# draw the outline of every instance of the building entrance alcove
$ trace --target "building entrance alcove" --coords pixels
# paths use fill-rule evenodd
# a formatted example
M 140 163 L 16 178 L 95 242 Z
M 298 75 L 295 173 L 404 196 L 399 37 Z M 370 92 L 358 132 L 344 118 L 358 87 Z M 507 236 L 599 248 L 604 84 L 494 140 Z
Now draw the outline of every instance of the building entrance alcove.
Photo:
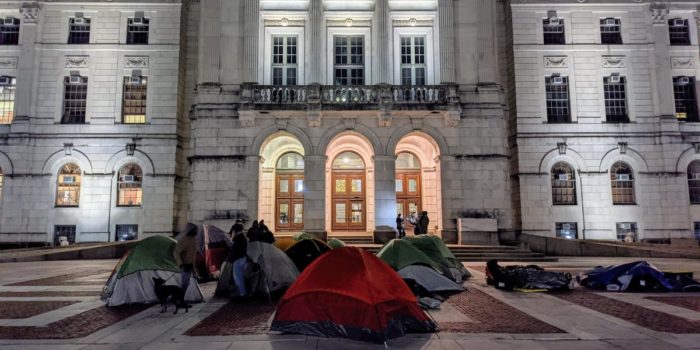
M 422 185 L 421 178 L 421 171 L 420 160 L 414 154 L 407 152 L 402 152 L 397 155 L 396 168 L 396 180 L 395 184 L 397 201 L 397 213 L 400 213 L 406 221 L 406 231 L 412 230 L 415 226 L 410 222 L 409 218 L 416 215 L 422 211 L 421 200 L 421 189 Z
M 258 219 L 263 220 L 277 233 L 291 233 L 303 231 L 304 203 L 304 147 L 293 135 L 283 132 L 271 135 L 264 143 L 260 151 L 259 192 L 258 211 L 259 215 Z

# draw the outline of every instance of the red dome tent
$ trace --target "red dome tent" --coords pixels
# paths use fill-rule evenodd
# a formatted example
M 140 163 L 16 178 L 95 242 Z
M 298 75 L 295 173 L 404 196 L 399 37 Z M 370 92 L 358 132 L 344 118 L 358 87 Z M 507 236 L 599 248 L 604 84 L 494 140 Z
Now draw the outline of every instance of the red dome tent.
M 402 336 L 408 331 L 419 332 L 433 332 L 437 327 L 420 308 L 415 297 L 400 277 L 392 268 L 372 254 L 355 247 L 343 247 L 324 254 L 307 267 L 281 299 L 270 330 L 276 331 L 326 337 L 344 337 L 360 340 L 379 342 Z

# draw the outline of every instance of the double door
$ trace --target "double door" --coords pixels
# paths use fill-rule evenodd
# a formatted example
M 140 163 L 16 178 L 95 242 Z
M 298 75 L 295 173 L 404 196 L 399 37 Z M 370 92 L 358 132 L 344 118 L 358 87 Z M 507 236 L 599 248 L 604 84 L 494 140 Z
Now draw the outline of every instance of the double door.
M 366 226 L 365 180 L 365 173 L 337 172 L 334 171 L 332 177 L 333 194 L 332 209 L 332 229 L 335 231 L 366 231 Z
M 276 221 L 275 226 L 277 231 L 301 231 L 303 228 L 303 207 L 304 175 L 300 173 L 290 173 L 286 174 L 276 174 Z
M 412 230 L 414 226 L 409 222 L 408 218 L 411 216 L 416 215 L 422 210 L 421 201 L 421 178 L 420 171 L 397 171 L 395 186 L 397 202 L 397 214 L 400 213 L 404 219 L 406 231 Z

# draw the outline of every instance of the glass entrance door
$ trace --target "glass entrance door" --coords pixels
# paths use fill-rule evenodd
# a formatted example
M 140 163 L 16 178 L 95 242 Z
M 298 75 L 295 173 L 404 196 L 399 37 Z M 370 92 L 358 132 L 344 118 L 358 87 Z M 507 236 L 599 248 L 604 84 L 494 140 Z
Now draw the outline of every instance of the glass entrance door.
M 365 220 L 366 218 L 364 173 L 333 173 L 333 220 L 332 229 L 338 231 L 363 231 L 366 229 Z
M 279 231 L 298 231 L 303 229 L 303 189 L 304 178 L 302 174 L 278 174 L 276 177 L 277 188 L 276 209 L 276 229 Z
M 417 214 L 422 210 L 421 201 L 422 194 L 421 187 L 421 174 L 420 163 L 417 158 L 411 153 L 404 152 L 398 154 L 397 158 L 396 179 L 395 186 L 397 202 L 397 214 L 400 213 L 405 220 L 406 232 L 412 232 L 414 225 L 411 224 L 409 218 Z

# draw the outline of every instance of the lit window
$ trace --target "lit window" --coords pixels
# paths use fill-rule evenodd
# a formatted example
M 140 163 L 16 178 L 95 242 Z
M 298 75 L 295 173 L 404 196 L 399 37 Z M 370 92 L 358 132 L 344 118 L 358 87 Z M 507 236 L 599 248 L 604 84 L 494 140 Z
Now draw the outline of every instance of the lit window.
M 673 82 L 675 106 L 676 118 L 680 121 L 695 122 L 699 121 L 698 118 L 697 102 L 695 88 L 695 77 L 679 76 L 673 78 Z
M 120 241 L 129 241 L 138 239 L 138 225 L 116 225 L 116 230 L 115 241 L 119 242 Z
M 700 204 L 700 161 L 696 160 L 691 163 L 688 167 L 687 173 L 688 181 L 689 196 L 691 204 Z
M 675 46 L 678 45 L 690 45 L 690 31 L 689 27 L 688 20 L 678 18 L 668 19 L 669 30 L 669 34 L 670 44 Z
M 147 84 L 147 80 L 145 77 L 135 76 L 124 77 L 123 98 L 122 121 L 125 124 L 142 124 L 146 123 Z
M 148 44 L 149 38 L 149 18 L 141 17 L 128 18 L 127 29 L 127 44 Z
M 72 75 L 64 78 L 64 98 L 63 113 L 61 121 L 62 124 L 80 124 L 85 123 L 87 94 L 88 86 L 88 78 L 77 75 Z
M 561 162 L 557 162 L 553 167 L 551 171 L 551 180 L 553 204 L 556 205 L 574 205 L 577 203 L 576 194 L 576 178 L 573 170 L 567 163 Z
M 635 204 L 635 198 L 634 177 L 632 169 L 628 164 L 621 162 L 617 162 L 612 166 L 610 174 L 611 174 L 611 186 L 612 190 L 613 204 L 617 205 L 622 204 Z
M 569 92 L 568 89 L 568 77 L 556 75 L 553 75 L 549 77 L 545 77 L 546 99 L 546 106 L 548 122 L 551 123 L 566 123 L 570 122 Z
M 87 18 L 79 17 L 69 18 L 69 31 L 68 44 L 89 44 L 90 36 L 90 29 L 91 19 Z
M 620 222 L 616 224 L 616 230 L 617 240 L 626 242 L 631 243 L 637 242 L 638 239 L 637 234 L 637 222 Z
M 406 152 L 402 152 L 397 155 L 396 165 L 396 169 L 405 170 L 420 170 L 421 168 L 420 160 L 416 156 L 411 153 Z
M 426 60 L 425 37 L 421 36 L 416 36 L 414 37 L 400 37 L 401 43 L 401 85 L 426 85 Z
M 18 45 L 19 38 L 20 24 L 20 20 L 12 17 L 8 17 L 3 19 L 0 18 L 0 45 Z
M 0 76 L 0 124 L 11 124 L 14 118 L 15 99 L 16 89 L 16 79 L 13 77 L 4 76 Z
M 621 22 L 619 18 L 605 18 L 600 20 L 601 44 L 622 44 L 621 27 Z
M 335 49 L 334 56 L 334 79 L 335 85 L 364 85 L 364 36 L 336 36 L 334 39 L 334 45 Z
M 297 85 L 297 36 L 272 36 L 272 42 L 273 46 L 272 50 L 273 54 L 272 61 L 272 85 Z
M 80 190 L 81 184 L 81 170 L 77 165 L 70 163 L 61 167 L 58 174 L 56 201 L 56 207 L 75 207 L 79 205 Z
M 142 203 L 142 170 L 137 164 L 127 164 L 120 169 L 118 176 L 118 184 L 117 188 L 118 196 L 117 206 L 140 206 Z
M 565 28 L 563 19 L 559 18 L 555 15 L 550 17 L 543 20 L 543 27 L 544 45 L 560 45 L 565 44 Z
M 276 167 L 277 170 L 304 170 L 304 160 L 302 156 L 297 153 L 291 152 L 285 154 L 279 158 Z
M 565 223 L 555 223 L 556 237 L 560 238 L 571 239 L 577 239 L 577 222 L 567 222 Z
M 604 77 L 604 95 L 605 101 L 606 121 L 610 123 L 624 123 L 629 122 L 626 104 L 626 78 L 618 75 L 612 75 L 609 77 Z
M 353 152 L 348 151 L 340 154 L 336 157 L 332 164 L 332 168 L 340 170 L 361 169 L 365 169 L 365 164 L 362 158 L 358 154 Z

